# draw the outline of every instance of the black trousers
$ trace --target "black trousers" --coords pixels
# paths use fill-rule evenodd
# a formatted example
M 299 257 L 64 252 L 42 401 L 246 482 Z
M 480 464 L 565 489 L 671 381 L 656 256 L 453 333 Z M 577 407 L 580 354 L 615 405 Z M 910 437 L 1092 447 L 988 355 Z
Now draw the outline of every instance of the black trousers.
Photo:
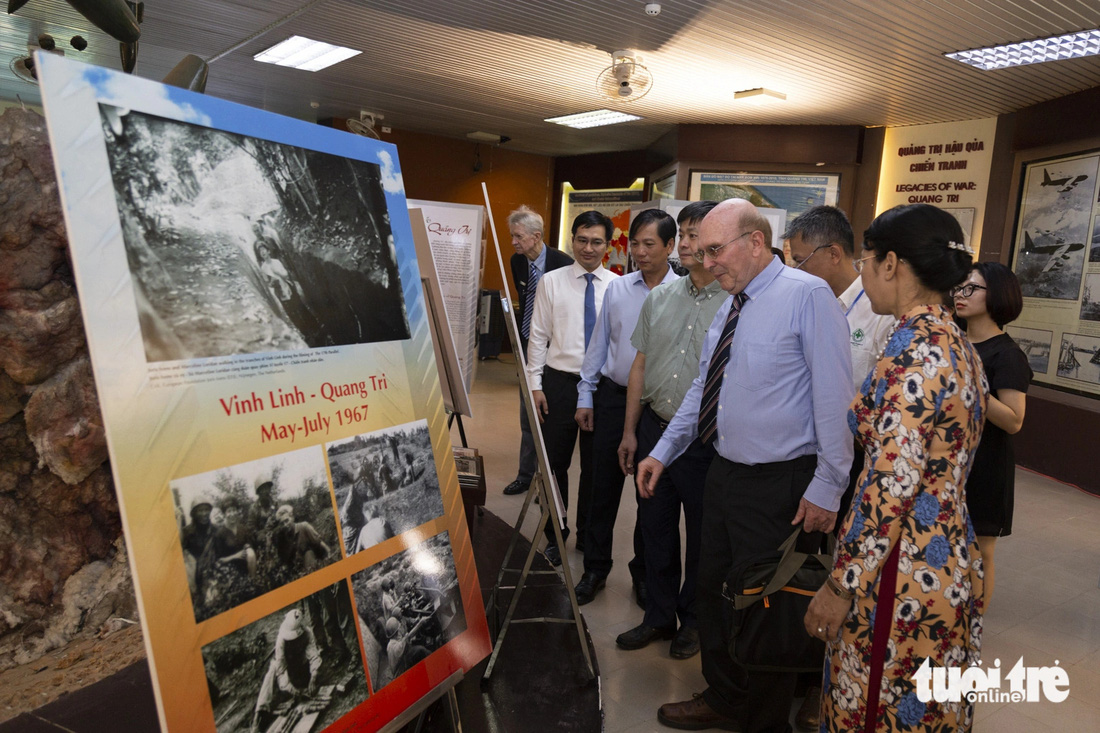
M 607 577 L 612 567 L 613 534 L 626 479 L 618 462 L 618 448 L 622 440 L 625 415 L 626 389 L 609 379 L 601 378 L 594 397 L 593 465 L 591 498 L 587 508 L 584 538 L 584 571 Z M 629 565 L 632 578 L 636 581 L 645 581 L 645 551 L 639 524 L 636 519 L 634 529 L 634 556 Z M 640 500 L 635 489 L 635 503 Z
M 777 548 L 793 531 L 791 524 L 804 491 L 812 479 L 816 465 L 816 456 L 805 456 L 790 461 L 752 466 L 734 463 L 719 456 L 715 458 L 707 475 L 703 501 L 702 542 L 707 551 L 700 556 L 697 601 L 703 674 L 709 686 L 704 695 L 706 702 L 717 712 L 737 719 L 746 733 L 786 731 L 797 675 L 793 673 L 750 673 L 731 658 L 728 651 L 730 639 L 723 617 L 722 585 L 731 568 L 775 552 Z
M 709 468 L 715 456 L 714 447 L 702 445 L 696 438 L 681 456 L 671 463 L 663 472 L 652 497 L 640 500 L 639 519 L 646 551 L 646 575 L 648 598 L 643 623 L 655 628 L 674 628 L 679 617 L 680 627 L 697 628 L 696 595 L 702 526 L 704 486 Z M 659 440 L 667 424 L 648 406 L 643 409 L 636 433 L 638 442 L 635 460 L 636 464 L 648 456 Z M 685 519 L 686 549 L 681 577 L 681 551 L 680 520 L 681 506 Z
M 569 507 L 569 482 L 568 473 L 579 432 L 579 446 L 581 471 L 578 492 L 578 511 L 576 523 L 579 531 L 585 526 L 583 511 L 584 503 L 591 491 L 592 479 L 592 433 L 580 431 L 575 419 L 579 376 L 545 367 L 542 382 L 543 390 L 548 406 L 548 414 L 544 416 L 542 430 L 550 463 L 564 504 Z M 547 524 L 546 533 L 548 538 L 553 539 L 553 529 Z M 567 526 L 563 536 L 569 532 Z

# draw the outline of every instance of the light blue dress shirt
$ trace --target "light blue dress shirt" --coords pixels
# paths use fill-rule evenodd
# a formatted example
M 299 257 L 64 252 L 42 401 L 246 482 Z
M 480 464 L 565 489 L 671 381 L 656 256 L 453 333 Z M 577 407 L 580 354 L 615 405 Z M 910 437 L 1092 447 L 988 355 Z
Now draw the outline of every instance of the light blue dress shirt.
M 775 259 L 747 285 L 744 292 L 748 299 L 741 312 L 720 394 L 715 446 L 719 455 L 733 462 L 750 465 L 784 461 L 816 453 L 818 461 L 815 474 L 803 497 L 824 510 L 836 511 L 846 486 L 853 457 L 853 442 L 845 417 L 853 395 L 848 325 L 835 297 L 823 279 L 786 267 Z M 733 300 L 728 298 L 714 317 L 702 348 L 699 373 L 651 456 L 667 466 L 680 455 L 697 435 L 700 402 L 710 361 Z
M 590 342 L 585 354 L 580 374 L 582 379 L 578 386 L 577 408 L 593 408 L 593 394 L 601 376 L 607 377 L 622 387 L 626 386 L 631 366 L 637 353 L 630 340 L 637 323 L 643 305 L 650 292 L 640 271 L 635 271 L 609 283 L 603 297 L 603 304 Z M 678 280 L 679 276 L 669 267 L 660 284 Z

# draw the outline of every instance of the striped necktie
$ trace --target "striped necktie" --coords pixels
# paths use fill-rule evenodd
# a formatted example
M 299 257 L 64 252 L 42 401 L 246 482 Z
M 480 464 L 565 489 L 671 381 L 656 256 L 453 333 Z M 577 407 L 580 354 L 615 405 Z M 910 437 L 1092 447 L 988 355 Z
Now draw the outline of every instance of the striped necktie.
M 525 339 L 529 338 L 530 330 L 530 325 L 535 301 L 536 287 L 541 276 L 541 271 L 533 261 L 529 263 L 530 270 L 525 295 L 525 305 L 521 328 L 521 335 Z
M 734 296 L 728 316 L 708 367 L 707 377 L 704 388 L 699 415 L 699 439 L 703 445 L 710 445 L 713 441 L 716 433 L 719 398 L 726 367 L 730 358 L 730 349 L 743 304 L 747 299 L 743 292 Z

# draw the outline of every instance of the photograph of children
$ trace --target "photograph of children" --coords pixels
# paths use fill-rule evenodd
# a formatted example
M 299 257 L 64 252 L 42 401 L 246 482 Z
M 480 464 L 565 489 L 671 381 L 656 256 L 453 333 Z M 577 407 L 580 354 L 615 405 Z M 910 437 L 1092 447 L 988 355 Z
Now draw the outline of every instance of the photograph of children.
M 217 732 L 276 733 L 291 731 L 322 731 L 369 697 L 348 584 L 345 579 L 202 647 L 202 652 Z
M 379 165 L 257 139 L 100 104 L 101 117 L 146 358 L 150 362 L 408 339 L 409 329 Z
M 200 622 L 341 559 L 336 526 L 321 448 L 317 446 L 174 480 L 170 483 L 196 622 Z
M 466 624 L 449 536 L 444 532 L 362 571 L 351 578 L 372 688 L 378 691 L 464 631 Z
M 443 515 L 443 501 L 431 445 L 431 437 L 425 419 L 327 444 L 326 448 L 341 522 L 345 552 L 349 556 Z
M 1036 329 L 1014 326 L 1007 326 L 1006 330 L 1027 356 L 1030 367 L 1036 375 L 1046 374 L 1049 367 L 1050 354 L 1053 337 L 1053 332 L 1049 330 Z
M 1086 253 L 1085 249 L 1097 185 L 1098 156 L 1029 164 L 1020 210 L 1014 268 L 1019 279 L 1024 296 L 1076 301 L 1079 296 Z

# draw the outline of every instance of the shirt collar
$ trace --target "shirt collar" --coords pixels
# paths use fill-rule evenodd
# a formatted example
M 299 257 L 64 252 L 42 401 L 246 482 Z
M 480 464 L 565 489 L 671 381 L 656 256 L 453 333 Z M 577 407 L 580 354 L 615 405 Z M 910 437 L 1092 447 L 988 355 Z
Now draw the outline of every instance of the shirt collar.
M 743 291 L 746 297 L 750 300 L 755 300 L 774 280 L 786 267 L 778 258 L 773 255 L 772 260 L 757 276 L 753 278 Z
M 669 266 L 664 277 L 658 285 L 664 284 L 679 279 L 679 277 L 672 268 L 673 267 Z M 635 276 L 635 285 L 639 284 L 644 287 L 646 287 L 644 277 L 641 272 L 637 270 L 630 274 L 631 276 Z
M 855 279 L 839 297 L 838 300 L 843 308 L 846 310 L 851 307 L 855 300 L 863 289 L 861 276 L 857 275 Z
M 596 280 L 604 281 L 612 274 L 608 269 L 601 265 L 592 272 L 595 276 Z M 571 266 L 573 272 L 573 276 L 577 278 L 581 278 L 589 272 L 581 265 L 575 261 Z
M 544 243 L 538 255 L 533 262 L 536 267 L 545 274 L 546 270 L 547 254 L 548 246 Z

